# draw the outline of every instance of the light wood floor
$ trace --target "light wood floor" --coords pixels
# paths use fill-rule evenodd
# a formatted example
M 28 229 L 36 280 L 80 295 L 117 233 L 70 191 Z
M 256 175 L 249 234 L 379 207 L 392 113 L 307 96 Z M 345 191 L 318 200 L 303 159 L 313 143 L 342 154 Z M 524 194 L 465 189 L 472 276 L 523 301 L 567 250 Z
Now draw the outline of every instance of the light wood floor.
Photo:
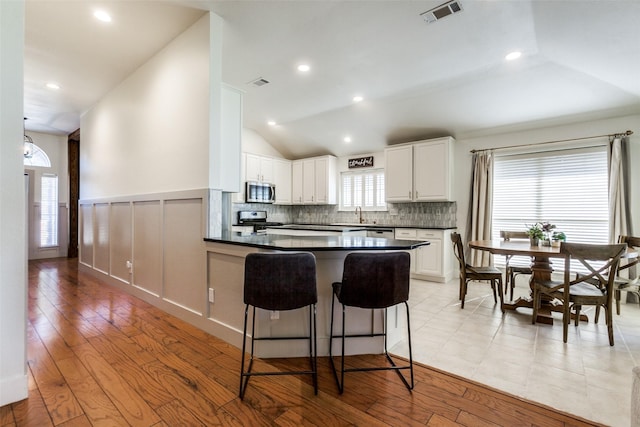
M 413 393 L 408 392 L 393 372 L 347 373 L 345 393 L 339 396 L 326 357 L 319 360 L 319 394 L 314 396 L 310 379 L 290 376 L 253 377 L 243 402 L 237 397 L 240 350 L 146 303 L 77 271 L 77 260 L 58 259 L 32 262 L 29 266 L 28 360 L 29 399 L 0 408 L 0 426 L 121 426 L 300 425 L 336 426 L 348 425 L 508 426 L 588 426 L 592 424 L 426 366 L 416 366 L 416 384 Z M 269 361 L 271 368 L 307 364 L 307 359 Z M 349 359 L 349 363 L 375 364 L 379 356 L 360 356 Z

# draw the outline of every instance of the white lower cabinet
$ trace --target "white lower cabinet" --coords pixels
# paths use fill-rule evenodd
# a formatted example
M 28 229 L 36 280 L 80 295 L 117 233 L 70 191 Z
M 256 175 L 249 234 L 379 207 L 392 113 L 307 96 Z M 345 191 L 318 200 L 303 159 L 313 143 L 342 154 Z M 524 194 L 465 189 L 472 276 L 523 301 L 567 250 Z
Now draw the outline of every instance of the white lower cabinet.
M 419 247 L 412 251 L 412 273 L 413 277 L 426 280 L 441 282 L 447 282 L 453 278 L 455 273 L 453 261 L 451 245 L 447 244 L 450 240 L 451 230 L 431 229 L 418 229 L 396 228 L 395 233 L 395 238 L 399 240 L 407 240 L 430 241 L 429 245 Z

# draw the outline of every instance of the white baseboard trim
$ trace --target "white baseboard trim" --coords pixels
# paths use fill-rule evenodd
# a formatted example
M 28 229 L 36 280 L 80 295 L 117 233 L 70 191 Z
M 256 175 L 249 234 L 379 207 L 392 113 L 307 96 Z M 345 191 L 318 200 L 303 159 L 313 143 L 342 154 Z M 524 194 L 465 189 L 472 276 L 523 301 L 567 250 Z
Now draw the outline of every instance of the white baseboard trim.
M 16 402 L 28 398 L 28 378 L 26 374 L 24 375 L 18 375 L 13 377 L 0 380 L 0 406 L 2 406 Z

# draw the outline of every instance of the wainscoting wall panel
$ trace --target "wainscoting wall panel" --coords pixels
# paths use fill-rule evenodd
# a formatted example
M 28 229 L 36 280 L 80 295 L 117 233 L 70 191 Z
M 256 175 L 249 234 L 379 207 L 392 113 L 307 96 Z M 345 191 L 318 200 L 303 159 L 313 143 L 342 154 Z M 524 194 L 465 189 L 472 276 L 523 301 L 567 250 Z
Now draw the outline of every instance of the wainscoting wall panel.
M 110 250 L 109 231 L 109 223 L 110 205 L 107 203 L 98 203 L 94 205 L 94 268 L 108 275 L 110 271 L 110 259 L 109 254 Z
M 131 283 L 130 270 L 126 262 L 131 262 L 132 258 L 132 227 L 131 204 L 127 202 L 120 203 L 112 203 L 111 207 L 110 228 L 109 226 L 110 236 L 109 241 L 111 242 L 110 249 L 110 257 L 111 261 L 110 270 L 112 276 L 126 283 Z
M 80 262 L 86 266 L 93 267 L 93 204 L 80 204 L 80 230 L 79 232 L 80 236 Z
M 162 246 L 163 242 L 161 232 L 161 203 L 158 199 L 154 201 L 142 201 L 133 203 L 134 209 L 134 218 L 133 222 L 134 226 L 133 263 L 133 284 L 147 291 L 156 296 L 160 296 L 162 287 Z
M 206 265 L 205 246 L 202 233 L 204 229 L 203 206 L 203 199 L 167 200 L 164 205 L 163 233 L 164 239 L 164 279 L 165 286 L 163 294 L 164 298 L 200 315 L 205 311 L 207 298 L 206 283 L 200 280 L 205 275 Z
M 166 311 L 196 325 L 205 326 L 209 324 L 205 312 L 207 307 L 206 246 L 203 239 L 207 230 L 209 189 L 153 194 L 80 201 L 80 265 L 81 269 Z

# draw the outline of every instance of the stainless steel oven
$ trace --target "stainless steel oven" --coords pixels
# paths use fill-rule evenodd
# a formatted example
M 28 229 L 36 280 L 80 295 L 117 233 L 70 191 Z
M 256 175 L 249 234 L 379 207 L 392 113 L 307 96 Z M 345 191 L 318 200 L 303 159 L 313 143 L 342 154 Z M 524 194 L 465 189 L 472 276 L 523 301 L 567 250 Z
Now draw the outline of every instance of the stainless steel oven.
M 238 225 L 249 226 L 253 226 L 254 233 L 261 234 L 266 234 L 266 228 L 270 226 L 280 226 L 284 223 L 276 222 L 267 222 L 267 211 L 238 211 Z
M 275 185 L 269 183 L 248 181 L 246 183 L 246 190 L 245 192 L 246 196 L 245 201 L 248 203 L 275 203 Z

